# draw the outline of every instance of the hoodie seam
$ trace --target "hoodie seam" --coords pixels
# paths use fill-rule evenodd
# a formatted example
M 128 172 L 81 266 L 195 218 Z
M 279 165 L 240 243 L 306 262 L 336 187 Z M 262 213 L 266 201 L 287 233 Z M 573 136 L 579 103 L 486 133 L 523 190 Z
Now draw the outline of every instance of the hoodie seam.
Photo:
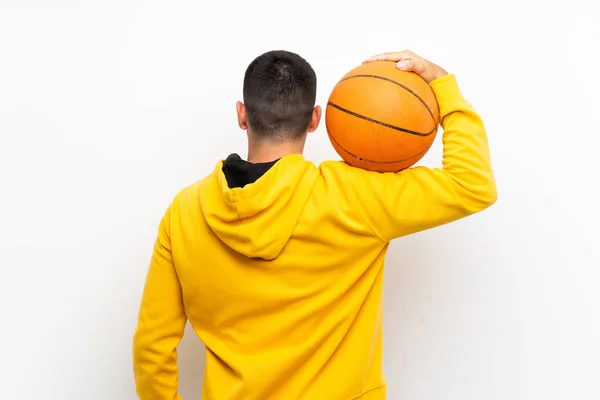
M 386 386 L 386 384 L 385 383 L 369 389 L 356 396 L 349 399 L 350 400 L 358 400 L 365 395 L 369 393 L 382 388 Z
M 246 247 L 246 242 L 242 237 L 242 235 L 240 235 L 240 229 L 244 222 L 243 221 L 243 217 L 242 213 L 239 208 L 238 195 L 234 192 L 232 192 L 235 202 L 236 211 L 238 215 L 239 223 L 238 230 L 237 228 L 236 234 L 238 238 L 244 249 L 243 254 L 244 256 L 248 257 L 248 253 Z

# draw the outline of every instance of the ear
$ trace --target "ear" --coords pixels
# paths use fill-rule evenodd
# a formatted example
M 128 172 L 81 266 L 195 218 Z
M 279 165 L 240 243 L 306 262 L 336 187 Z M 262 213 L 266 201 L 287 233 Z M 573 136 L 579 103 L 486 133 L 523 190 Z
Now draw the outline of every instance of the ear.
M 313 111 L 311 122 L 308 128 L 308 132 L 313 132 L 317 129 L 321 119 L 322 113 L 322 109 L 320 106 L 316 106 Z
M 238 122 L 239 126 L 242 130 L 246 130 L 248 129 L 246 109 L 243 103 L 239 101 L 237 101 L 236 106 Z

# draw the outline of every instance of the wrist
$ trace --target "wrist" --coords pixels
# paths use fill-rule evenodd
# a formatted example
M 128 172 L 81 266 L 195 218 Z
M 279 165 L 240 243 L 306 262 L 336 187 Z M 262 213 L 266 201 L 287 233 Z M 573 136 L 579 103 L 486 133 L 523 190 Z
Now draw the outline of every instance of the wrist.
M 449 73 L 445 70 L 443 68 L 435 66 L 437 67 L 433 69 L 432 78 L 428 83 L 430 83 L 445 76 L 449 75 Z

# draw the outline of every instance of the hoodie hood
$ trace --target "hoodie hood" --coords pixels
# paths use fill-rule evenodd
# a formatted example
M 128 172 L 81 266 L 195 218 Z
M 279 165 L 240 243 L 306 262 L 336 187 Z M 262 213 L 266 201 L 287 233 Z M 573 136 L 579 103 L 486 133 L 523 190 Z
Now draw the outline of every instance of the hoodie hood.
M 221 241 L 235 251 L 248 257 L 269 260 L 275 259 L 285 247 L 291 236 L 302 213 L 319 175 L 318 169 L 300 155 L 288 155 L 278 161 L 256 181 L 242 187 L 230 188 L 223 170 L 223 160 L 218 163 L 213 173 L 201 184 L 199 196 L 203 215 L 207 224 Z

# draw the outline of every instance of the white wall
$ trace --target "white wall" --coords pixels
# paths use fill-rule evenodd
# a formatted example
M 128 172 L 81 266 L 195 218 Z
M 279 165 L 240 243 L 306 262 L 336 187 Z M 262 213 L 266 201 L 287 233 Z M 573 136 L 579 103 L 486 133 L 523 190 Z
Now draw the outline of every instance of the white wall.
M 367 56 L 380 52 L 411 48 L 456 73 L 465 94 L 481 113 L 488 127 L 501 199 L 491 210 L 466 220 L 395 242 L 388 255 L 385 302 L 385 366 L 389 383 L 389 398 L 419 400 L 600 399 L 600 295 L 598 138 L 600 119 L 599 3 L 595 0 L 482 2 L 475 0 L 328 2 L 236 1 L 48 1 L 0 0 L 0 349 L 0 399 L 54 399 L 135 399 L 131 363 L 131 344 L 143 283 L 159 218 L 177 190 L 209 173 L 218 159 L 234 151 L 245 153 L 245 137 L 235 123 L 234 102 L 240 98 L 243 73 L 249 61 L 264 51 L 281 48 L 299 52 L 311 62 L 319 76 L 319 103 L 323 104 L 337 79 Z M 202 347 L 193 336 L 187 335 L 180 349 L 181 392 L 186 400 L 199 398 L 202 370 Z M 322 127 L 310 138 L 306 156 L 316 162 L 336 157 Z M 439 142 L 422 163 L 433 166 L 440 164 Z

